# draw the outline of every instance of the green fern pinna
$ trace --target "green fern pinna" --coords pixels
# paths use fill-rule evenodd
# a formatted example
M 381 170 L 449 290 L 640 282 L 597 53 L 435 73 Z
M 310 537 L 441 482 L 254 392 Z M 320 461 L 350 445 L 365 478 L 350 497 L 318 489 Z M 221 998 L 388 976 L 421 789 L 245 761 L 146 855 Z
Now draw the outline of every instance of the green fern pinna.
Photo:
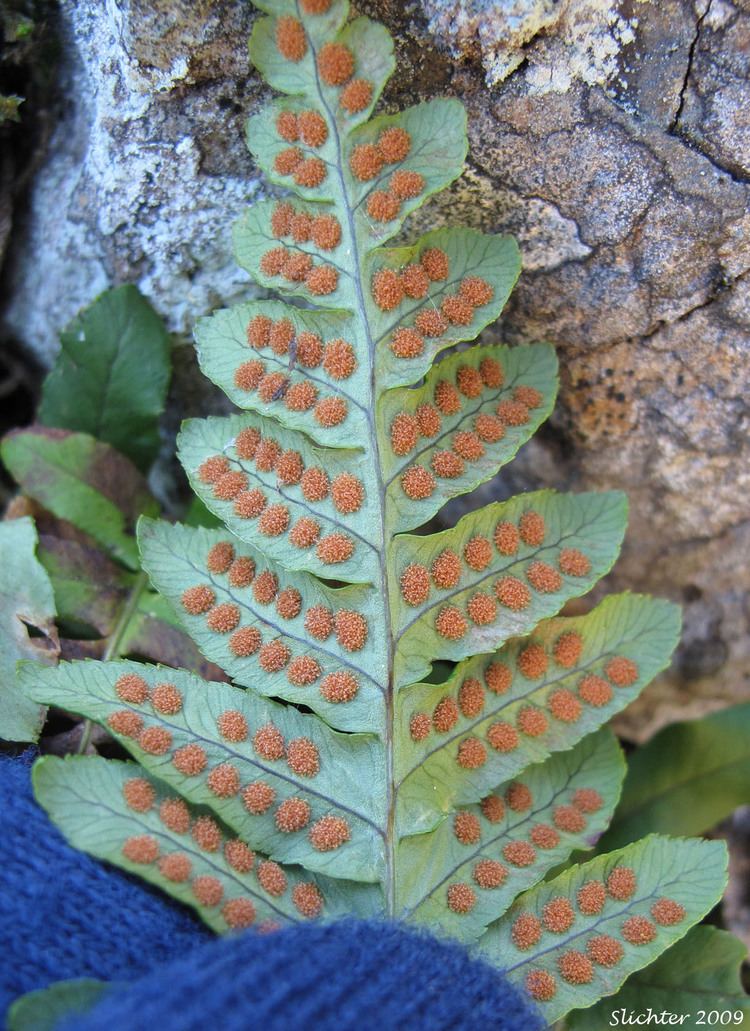
M 230 683 L 204 682 L 189 673 L 131 662 L 78 662 L 22 674 L 29 696 L 105 725 L 134 759 L 126 764 L 98 757 L 44 758 L 34 770 L 37 796 L 74 845 L 140 875 L 196 909 L 216 932 L 352 914 L 402 917 L 464 940 L 528 991 L 552 1021 L 609 993 L 679 938 L 715 904 L 725 884 L 722 844 L 651 836 L 615 853 L 565 867 L 573 851 L 592 849 L 611 818 L 623 778 L 623 758 L 606 721 L 626 706 L 668 662 L 679 633 L 679 612 L 670 603 L 628 594 L 609 597 L 583 616 L 558 616 L 566 602 L 585 593 L 613 566 L 627 521 L 624 495 L 530 493 L 472 511 L 443 533 L 423 529 L 445 502 L 493 477 L 550 413 L 556 392 L 556 359 L 549 345 L 460 347 L 497 318 L 521 269 L 516 242 L 459 227 L 432 231 L 409 246 L 385 247 L 409 214 L 460 175 L 467 145 L 463 107 L 455 99 L 436 99 L 395 115 L 370 116 L 395 63 L 386 29 L 364 17 L 347 22 L 347 0 L 257 0 L 263 12 L 250 39 L 250 59 L 280 95 L 248 122 L 248 144 L 257 164 L 290 198 L 256 203 L 235 229 L 236 256 L 260 285 L 285 299 L 253 301 L 200 320 L 196 335 L 201 366 L 242 411 L 228 418 L 192 419 L 183 427 L 178 451 L 195 491 L 226 527 L 206 530 L 143 518 L 139 529 L 143 565 L 205 655 L 229 674 Z

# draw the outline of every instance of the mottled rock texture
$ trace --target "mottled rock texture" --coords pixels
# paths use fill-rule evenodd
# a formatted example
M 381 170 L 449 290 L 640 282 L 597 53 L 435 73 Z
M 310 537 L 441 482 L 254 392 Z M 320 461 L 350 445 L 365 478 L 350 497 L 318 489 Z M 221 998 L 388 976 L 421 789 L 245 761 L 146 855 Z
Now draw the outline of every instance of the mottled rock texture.
M 258 181 L 241 137 L 245 114 L 260 94 L 260 85 L 247 66 L 247 40 L 252 20 L 251 6 L 242 0 L 123 0 L 117 3 L 62 0 L 58 23 L 62 52 L 58 123 L 49 147 L 47 162 L 36 178 L 24 234 L 10 257 L 10 302 L 5 318 L 32 349 L 48 360 L 55 349 L 56 329 L 97 292 L 112 282 L 135 281 L 163 313 L 172 329 L 187 336 L 196 315 L 245 294 L 248 280 L 231 257 L 231 222 L 258 193 Z
M 556 343 L 561 361 L 563 386 L 555 418 L 509 472 L 482 493 L 484 498 L 544 484 L 575 489 L 622 487 L 631 497 L 631 525 L 622 559 L 606 587 L 653 591 L 685 604 L 685 638 L 673 670 L 621 721 L 620 729 L 639 739 L 659 724 L 746 696 L 750 662 L 749 617 L 748 419 L 750 316 L 750 118 L 750 2 L 744 0 L 432 0 L 365 0 L 358 9 L 386 21 L 396 37 L 402 65 L 385 98 L 389 107 L 448 92 L 462 97 L 469 110 L 471 157 L 466 177 L 419 217 L 419 226 L 458 221 L 519 236 L 526 268 L 500 328 L 506 339 L 545 338 Z M 31 350 L 50 358 L 57 327 L 108 281 L 136 280 L 177 331 L 186 334 L 195 316 L 245 294 L 249 284 L 230 259 L 229 223 L 262 189 L 240 139 L 243 116 L 262 96 L 256 77 L 247 70 L 245 40 L 252 17 L 245 0 L 111 0 L 62 0 L 61 13 L 66 103 L 46 163 L 37 176 L 26 227 L 11 256 L 13 293 L 6 317 Z

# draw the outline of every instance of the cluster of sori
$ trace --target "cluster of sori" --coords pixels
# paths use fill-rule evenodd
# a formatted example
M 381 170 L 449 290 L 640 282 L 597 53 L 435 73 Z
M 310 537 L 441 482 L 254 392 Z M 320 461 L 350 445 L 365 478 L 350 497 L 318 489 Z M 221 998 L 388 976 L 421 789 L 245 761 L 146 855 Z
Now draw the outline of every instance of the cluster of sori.
M 177 716 L 183 705 L 182 693 L 172 684 L 149 684 L 143 676 L 128 673 L 119 677 L 113 686 L 116 698 L 124 707 L 113 710 L 106 723 L 117 736 L 135 739 L 140 749 L 149 755 L 168 757 L 175 770 L 185 778 L 202 778 L 211 797 L 218 800 L 239 799 L 246 813 L 260 817 L 270 812 L 276 829 L 286 835 L 306 830 L 310 846 L 320 852 L 332 852 L 350 839 L 350 827 L 344 818 L 327 812 L 315 820 L 311 801 L 294 795 L 280 798 L 273 784 L 255 779 L 244 783 L 241 769 L 265 768 L 274 780 L 284 780 L 282 765 L 297 778 L 312 780 L 320 773 L 322 762 L 319 749 L 309 737 L 301 736 L 287 740 L 278 726 L 270 720 L 252 730 L 245 715 L 236 709 L 220 712 L 215 722 L 220 741 L 225 742 L 226 755 L 218 762 L 212 761 L 206 748 L 195 742 L 179 744 L 189 733 L 176 723 L 170 724 L 169 717 Z M 193 838 L 208 851 L 217 851 L 221 840 L 217 825 L 211 817 L 201 816 L 184 828 L 192 830 Z M 216 840 L 216 848 L 209 847 L 209 838 Z M 185 802 L 179 804 L 187 814 Z M 250 749 L 246 757 L 243 748 Z
M 481 662 L 472 675 L 464 677 L 454 690 L 444 694 L 435 705 L 432 712 L 416 711 L 411 714 L 409 726 L 412 741 L 426 741 L 432 734 L 447 735 L 456 729 L 456 737 L 461 740 L 455 758 L 459 765 L 470 769 L 485 765 L 488 750 L 477 736 L 465 737 L 466 733 L 487 720 L 483 715 L 488 698 L 509 694 L 523 698 L 528 690 L 518 690 L 526 685 L 544 688 L 546 679 L 549 687 L 540 705 L 527 703 L 515 705 L 514 723 L 496 720 L 484 727 L 484 738 L 495 751 L 503 753 L 513 752 L 521 745 L 523 737 L 542 738 L 555 723 L 573 724 L 579 721 L 588 707 L 599 710 L 613 699 L 613 688 L 630 688 L 638 681 L 639 669 L 633 660 L 624 656 L 601 657 L 586 671 L 575 674 L 584 646 L 582 635 L 577 631 L 564 631 L 549 649 L 537 641 L 510 644 L 497 657 Z M 571 669 L 578 682 L 573 687 L 559 685 L 559 678 Z
M 456 604 L 444 604 L 437 609 L 433 625 L 440 636 L 451 641 L 460 640 L 468 633 L 471 625 L 483 626 L 496 622 L 504 609 L 518 612 L 528 608 L 532 604 L 533 593 L 547 595 L 562 591 L 566 577 L 574 579 L 587 576 L 591 568 L 590 560 L 577 548 L 550 546 L 556 557 L 557 567 L 534 557 L 534 552 L 544 546 L 546 529 L 544 517 L 529 508 L 521 517 L 518 524 L 504 519 L 496 524 L 492 539 L 482 535 L 474 535 L 466 543 L 461 554 L 452 548 L 443 549 L 428 568 L 420 563 L 410 563 L 400 573 L 401 596 L 408 605 L 415 607 L 425 604 L 433 592 L 444 592 L 447 597 L 477 583 L 475 574 L 490 569 L 484 579 L 494 578 L 491 589 L 474 591 L 459 608 Z M 523 579 L 516 575 L 496 575 L 497 557 L 512 559 L 515 569 L 527 558 Z M 469 578 L 462 585 L 462 578 L 470 569 Z
M 552 943 L 555 937 L 567 934 L 576 923 L 577 913 L 584 917 L 598 916 L 605 921 L 613 908 L 618 914 L 624 904 L 636 894 L 637 878 L 635 871 L 629 867 L 615 866 L 603 881 L 589 880 L 578 889 L 575 908 L 567 898 L 561 896 L 550 899 L 543 907 L 539 915 L 521 910 L 510 928 L 510 941 L 515 950 L 522 953 L 536 946 L 546 934 Z M 628 947 L 639 947 L 655 940 L 659 927 L 673 927 L 687 916 L 684 907 L 672 899 L 663 897 L 655 900 L 650 907 L 650 915 L 636 914 L 624 917 L 619 926 L 619 939 L 609 934 L 592 933 L 584 943 L 585 951 L 573 949 L 562 952 L 557 959 L 557 975 L 570 985 L 584 985 L 594 980 L 596 966 L 612 968 L 622 961 Z M 557 993 L 557 976 L 548 969 L 534 968 L 526 974 L 526 988 L 532 997 L 543 1002 L 550 1001 Z
M 312 413 L 316 431 L 320 432 L 342 424 L 348 415 L 349 403 L 339 390 L 324 389 L 351 378 L 358 365 L 352 344 L 338 336 L 324 342 L 320 335 L 304 329 L 298 330 L 289 318 L 274 319 L 258 313 L 250 319 L 247 328 L 247 343 L 260 355 L 256 358 L 243 361 L 236 367 L 233 378 L 234 385 L 243 393 L 254 394 L 264 406 L 277 404 L 290 413 Z M 304 371 L 296 376 L 291 375 L 291 367 Z M 313 374 L 320 368 L 325 376 Z
M 317 72 L 322 82 L 327 86 L 340 91 L 338 95 L 338 103 L 342 111 L 350 115 L 357 115 L 368 107 L 373 97 L 373 83 L 363 77 L 355 77 L 356 61 L 352 50 L 344 44 L 330 42 L 323 44 L 317 55 Z M 278 51 L 287 60 L 294 63 L 301 62 L 308 52 L 308 43 L 303 25 L 296 17 L 286 15 L 278 18 L 276 23 L 275 40 Z M 302 12 L 311 15 L 322 15 L 328 12 L 332 0 L 301 0 Z
M 362 506 L 365 495 L 362 480 L 351 472 L 342 472 L 332 479 L 320 466 L 305 466 L 300 454 L 292 449 L 284 450 L 272 436 L 263 436 L 256 427 L 248 427 L 238 434 L 229 453 L 212 456 L 201 463 L 198 473 L 200 481 L 211 485 L 214 499 L 226 503 L 234 515 L 243 520 L 258 520 L 257 529 L 264 537 L 279 537 L 287 533 L 289 542 L 296 549 L 316 548 L 316 556 L 324 565 L 335 565 L 351 558 L 355 550 L 355 538 L 339 530 L 341 517 L 355 515 Z M 270 503 L 263 487 L 267 485 L 260 474 L 275 472 L 277 479 L 275 493 L 289 502 Z M 305 514 L 293 522 L 289 506 L 315 512 L 316 518 Z M 252 486 L 250 480 L 253 473 L 259 486 Z M 324 524 L 331 532 L 323 534 Z M 319 506 L 311 510 L 312 502 Z
M 267 914 L 273 914 L 278 901 L 288 893 L 295 910 L 306 919 L 319 916 L 324 908 L 324 896 L 316 883 L 288 876 L 277 863 L 253 852 L 243 841 L 228 836 L 209 815 L 192 815 L 186 803 L 143 777 L 128 777 L 122 784 L 123 799 L 129 811 L 144 820 L 144 832 L 124 839 L 121 850 L 124 859 L 139 868 L 153 866 L 159 875 L 175 886 L 183 884 L 196 904 L 204 909 L 215 912 L 227 927 L 240 929 L 255 923 L 259 908 Z M 271 786 L 258 782 L 245 787 L 244 796 L 249 813 L 273 805 L 275 794 Z M 257 924 L 258 930 L 270 932 L 281 925 L 269 915 Z M 225 724 L 234 715 L 228 712 Z M 286 823 L 283 812 L 279 822 Z
M 289 685 L 302 689 L 318 683 L 321 696 L 329 703 L 351 702 L 359 688 L 359 679 L 345 657 L 361 651 L 367 642 L 369 627 L 365 616 L 351 608 L 334 608 L 318 602 L 305 606 L 301 592 L 294 586 L 280 587 L 278 576 L 267 568 L 259 570 L 250 556 L 236 556 L 234 546 L 227 540 L 211 546 L 206 558 L 208 580 L 185 589 L 180 600 L 187 616 L 205 620 L 205 627 L 215 635 L 228 635 L 228 651 L 237 659 L 256 657 L 261 671 L 267 674 L 284 673 Z M 319 645 L 331 639 L 338 645 L 336 651 L 329 647 L 316 658 L 304 646 L 306 635 Z M 295 625 L 285 632 L 285 624 Z
M 467 914 L 478 902 L 477 890 L 493 891 L 506 884 L 516 870 L 532 867 L 537 861 L 539 850 L 543 853 L 557 848 L 565 835 L 579 835 L 585 830 L 588 816 L 597 812 L 603 806 L 603 800 L 596 788 L 580 787 L 567 792 L 568 798 L 551 808 L 551 824 L 534 818 L 535 797 L 528 785 L 518 780 L 508 785 L 503 795 L 495 793 L 486 796 L 477 806 L 456 812 L 452 824 L 453 834 L 456 840 L 479 856 L 471 871 L 472 882 L 454 881 L 447 886 L 445 900 L 447 907 L 457 914 Z M 526 816 L 518 831 L 509 818 L 522 813 Z M 500 858 L 491 858 L 488 854 L 496 847 Z
M 468 276 L 461 279 L 455 292 L 448 293 L 450 266 L 448 255 L 442 249 L 431 247 L 422 251 L 419 261 L 410 264 L 401 269 L 382 267 L 375 272 L 372 279 L 372 294 L 374 302 L 381 311 L 388 312 L 409 301 L 422 301 L 412 307 L 411 314 L 415 316 L 411 325 L 403 325 L 405 316 L 399 319 L 400 324 L 390 337 L 390 349 L 397 358 L 406 359 L 419 357 L 424 351 L 426 337 L 439 339 L 453 326 L 468 327 L 474 319 L 475 309 L 489 304 L 495 295 L 492 286 L 479 276 Z M 431 288 L 434 283 L 446 283 L 445 287 Z
M 410 463 L 399 475 L 401 490 L 413 501 L 425 500 L 434 494 L 438 480 L 458 480 L 486 456 L 493 458 L 493 447 L 506 439 L 509 432 L 515 436 L 529 423 L 532 410 L 540 407 L 545 399 L 539 390 L 529 385 L 514 383 L 504 390 L 505 377 L 502 362 L 488 354 L 473 356 L 469 354 L 466 361 L 458 365 L 450 361 L 443 364 L 454 369 L 440 376 L 432 389 L 432 399 L 421 401 L 414 410 L 404 409 L 395 413 L 390 423 L 390 445 L 395 457 L 409 457 Z

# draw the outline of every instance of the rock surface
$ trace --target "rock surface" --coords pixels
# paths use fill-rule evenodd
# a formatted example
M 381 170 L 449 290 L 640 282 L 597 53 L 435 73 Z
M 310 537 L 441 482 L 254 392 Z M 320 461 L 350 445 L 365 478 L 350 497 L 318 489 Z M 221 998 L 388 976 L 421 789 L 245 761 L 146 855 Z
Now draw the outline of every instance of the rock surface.
M 630 496 L 631 523 L 622 559 L 605 587 L 656 592 L 685 604 L 685 637 L 674 667 L 621 721 L 620 730 L 640 739 L 662 723 L 745 697 L 750 673 L 750 573 L 741 558 L 750 551 L 748 410 L 750 321 L 750 122 L 748 118 L 749 0 L 420 0 L 363 0 L 358 9 L 386 21 L 396 37 L 402 65 L 386 93 L 386 105 L 406 104 L 442 92 L 461 96 L 469 110 L 471 155 L 466 177 L 419 216 L 418 227 L 456 221 L 519 236 L 525 269 L 500 328 L 506 339 L 548 338 L 559 348 L 563 383 L 555 418 L 492 489 L 496 495 L 546 484 L 569 489 L 624 488 Z M 33 190 L 25 235 L 18 236 L 11 260 L 12 295 L 5 318 L 30 349 L 50 360 L 58 327 L 109 281 L 136 281 L 178 333 L 187 334 L 195 316 L 247 294 L 249 284 L 231 259 L 229 229 L 237 213 L 264 190 L 241 142 L 241 122 L 263 93 L 246 63 L 245 41 L 252 16 L 245 0 L 119 0 L 108 5 L 62 0 L 65 110 Z
M 231 223 L 261 188 L 241 139 L 244 115 L 261 91 L 248 66 L 246 44 L 252 19 L 251 5 L 235 0 L 219 3 L 209 0 L 125 0 L 110 4 L 63 0 L 58 17 L 63 52 L 60 91 L 65 98 L 45 165 L 36 177 L 24 234 L 11 255 L 10 301 L 4 318 L 32 349 L 48 361 L 56 348 L 56 330 L 99 291 L 113 282 L 135 281 L 165 315 L 172 330 L 188 336 L 196 315 L 247 293 L 248 277 L 238 269 L 231 255 Z

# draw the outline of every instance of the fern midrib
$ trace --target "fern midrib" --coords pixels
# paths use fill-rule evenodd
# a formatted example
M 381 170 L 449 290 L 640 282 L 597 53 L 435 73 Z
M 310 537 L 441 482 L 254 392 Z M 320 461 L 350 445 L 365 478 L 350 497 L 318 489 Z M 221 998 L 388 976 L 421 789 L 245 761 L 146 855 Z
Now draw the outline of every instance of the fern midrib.
M 380 515 L 380 546 L 378 556 L 380 576 L 380 594 L 384 606 L 388 678 L 385 695 L 386 699 L 385 731 L 387 812 L 386 827 L 382 833 L 385 849 L 385 908 L 388 916 L 395 916 L 395 832 L 394 713 L 393 670 L 394 646 L 389 587 L 386 563 L 386 530 L 385 513 L 386 491 L 383 477 L 378 437 L 375 421 L 376 392 L 375 373 L 375 344 L 368 318 L 362 279 L 362 267 L 352 205 L 343 170 L 344 155 L 337 121 L 323 93 L 318 73 L 317 50 L 310 34 L 305 31 L 312 58 L 316 90 L 333 132 L 337 155 L 336 170 L 346 217 L 353 269 L 351 276 L 356 296 L 358 316 L 366 337 L 370 364 L 370 404 L 367 412 Z M 299 20 L 304 24 L 298 0 L 294 2 Z

